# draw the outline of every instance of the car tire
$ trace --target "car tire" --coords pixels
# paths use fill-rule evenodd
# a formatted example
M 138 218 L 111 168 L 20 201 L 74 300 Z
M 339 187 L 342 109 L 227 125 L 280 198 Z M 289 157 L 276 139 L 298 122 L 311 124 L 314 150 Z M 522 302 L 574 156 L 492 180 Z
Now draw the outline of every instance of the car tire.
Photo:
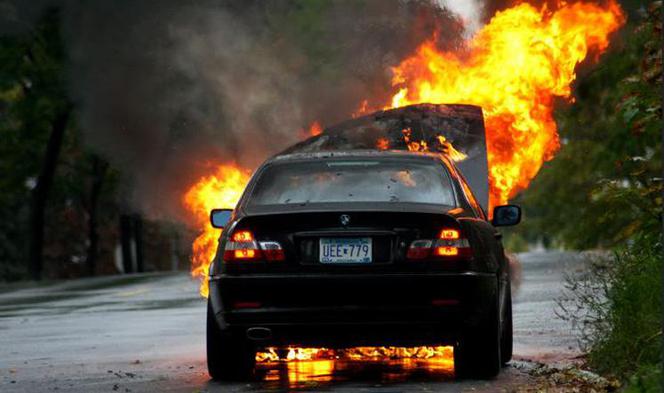
M 495 298 L 486 314 L 486 318 L 476 328 L 467 330 L 465 334 L 458 340 L 454 348 L 455 377 L 459 378 L 467 378 L 490 379 L 496 376 L 500 372 L 501 366 L 501 326 L 498 309 L 498 300 L 496 295 Z
M 504 367 L 512 358 L 513 352 L 513 325 L 512 310 L 511 287 L 508 281 L 506 290 L 507 294 L 505 317 L 503 323 L 501 338 L 501 362 Z
M 230 333 L 221 331 L 216 320 L 210 304 L 208 301 L 207 314 L 207 329 L 206 333 L 207 343 L 207 359 L 208 371 L 211 378 L 215 380 L 244 380 L 250 378 L 253 374 L 255 363 L 255 357 L 256 351 L 255 346 L 244 337 L 235 337 Z

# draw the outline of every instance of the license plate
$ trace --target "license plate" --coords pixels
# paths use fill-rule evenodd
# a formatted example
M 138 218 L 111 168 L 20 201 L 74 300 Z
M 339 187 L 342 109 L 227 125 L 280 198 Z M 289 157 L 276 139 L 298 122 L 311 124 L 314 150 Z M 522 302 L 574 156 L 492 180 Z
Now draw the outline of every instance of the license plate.
M 368 263 L 372 262 L 372 238 L 320 238 L 320 262 L 327 264 L 343 264 Z

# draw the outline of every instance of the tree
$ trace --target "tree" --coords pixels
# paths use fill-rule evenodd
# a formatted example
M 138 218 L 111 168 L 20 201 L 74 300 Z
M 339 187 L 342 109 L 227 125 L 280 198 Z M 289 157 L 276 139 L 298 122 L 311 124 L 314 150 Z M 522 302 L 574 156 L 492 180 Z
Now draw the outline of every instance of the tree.
M 18 170 L 9 182 L 17 192 L 12 201 L 14 205 L 27 200 L 31 201 L 30 208 L 28 252 L 29 269 L 33 279 L 40 280 L 43 263 L 44 221 L 47 200 L 53 183 L 55 171 L 72 110 L 65 89 L 63 66 L 64 52 L 59 32 L 59 14 L 57 10 L 50 10 L 36 28 L 27 33 L 19 36 L 2 37 L 0 48 L 2 59 L 0 67 L 0 91 L 3 91 L 5 114 L 1 126 L 2 132 L 9 138 L 2 148 L 9 155 L 3 161 Z M 19 185 L 26 178 L 31 179 L 26 185 L 31 188 L 29 199 L 22 191 L 26 188 Z
M 35 281 L 41 279 L 45 268 L 50 269 L 49 276 L 65 277 L 83 274 L 93 275 L 97 270 L 101 251 L 112 252 L 112 246 L 103 246 L 103 242 L 112 243 L 114 238 L 102 238 L 99 232 L 118 211 L 113 190 L 115 183 L 115 173 L 101 157 L 85 151 L 81 142 L 74 108 L 68 96 L 65 66 L 67 60 L 60 33 L 60 15 L 58 9 L 50 9 L 30 30 L 12 35 L 0 36 L 0 169 L 4 175 L 0 179 L 0 278 L 9 279 L 24 278 L 26 270 Z

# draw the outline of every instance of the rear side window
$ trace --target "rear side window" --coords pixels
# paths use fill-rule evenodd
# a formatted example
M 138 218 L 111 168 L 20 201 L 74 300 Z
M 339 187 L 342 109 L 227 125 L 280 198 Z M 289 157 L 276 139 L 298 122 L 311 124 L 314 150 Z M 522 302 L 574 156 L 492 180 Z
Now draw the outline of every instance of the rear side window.
M 248 202 L 249 205 L 299 204 L 347 202 L 398 202 L 420 203 L 456 206 L 450 178 L 446 171 L 445 167 L 435 162 L 428 162 L 367 160 L 329 161 L 322 160 L 315 162 L 296 162 L 275 164 L 265 169 L 260 176 Z

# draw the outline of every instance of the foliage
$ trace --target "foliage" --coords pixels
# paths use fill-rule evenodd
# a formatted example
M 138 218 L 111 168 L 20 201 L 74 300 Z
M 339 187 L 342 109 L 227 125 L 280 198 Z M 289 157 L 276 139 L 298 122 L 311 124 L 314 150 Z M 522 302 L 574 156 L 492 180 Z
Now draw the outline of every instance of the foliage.
M 48 13 L 37 29 L 19 36 L 4 36 L 0 38 L 0 157 L 0 169 L 3 175 L 0 179 L 0 276 L 10 279 L 20 278 L 24 273 L 24 260 L 27 253 L 25 230 L 29 212 L 30 193 L 40 169 L 40 160 L 49 135 L 52 120 L 65 104 L 63 73 L 63 49 L 60 43 L 57 13 Z
M 33 28 L 19 34 L 0 36 L 0 172 L 4 174 L 0 178 L 0 280 L 11 281 L 26 278 L 27 269 L 29 218 L 32 193 L 41 170 L 44 155 L 54 119 L 69 103 L 65 68 L 66 57 L 60 32 L 60 15 L 57 9 L 50 9 Z M 50 277 L 67 277 L 81 273 L 85 261 L 88 243 L 86 225 L 89 215 L 90 184 L 94 177 L 91 166 L 94 156 L 83 148 L 75 121 L 71 121 L 66 129 L 53 185 L 50 191 L 46 212 L 44 252 L 46 275 Z M 113 211 L 114 174 L 110 173 L 103 189 L 102 207 L 112 207 L 101 212 Z M 114 216 L 107 214 L 99 219 L 108 223 Z M 109 256 L 114 251 L 107 250 Z
M 664 376 L 662 370 L 661 365 L 647 365 L 639 368 L 630 378 L 626 387 L 623 391 L 623 393 L 656 393 L 662 391 L 662 379 Z
M 644 365 L 654 365 L 660 361 L 660 345 L 662 336 L 661 319 L 661 282 L 662 270 L 661 257 L 663 249 L 661 241 L 658 236 L 651 235 L 638 238 L 630 246 L 616 252 L 613 257 L 595 257 L 588 275 L 580 277 L 568 277 L 565 295 L 559 301 L 559 314 L 563 319 L 571 321 L 580 333 L 582 348 L 588 351 L 589 364 L 600 372 L 625 378 Z

